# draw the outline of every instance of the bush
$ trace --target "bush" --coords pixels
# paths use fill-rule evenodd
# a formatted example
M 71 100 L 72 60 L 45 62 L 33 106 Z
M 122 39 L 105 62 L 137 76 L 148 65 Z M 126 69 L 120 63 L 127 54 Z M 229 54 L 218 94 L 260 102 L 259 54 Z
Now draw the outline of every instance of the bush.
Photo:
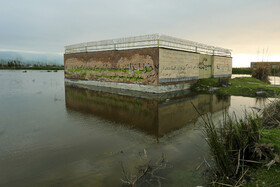
M 252 68 L 232 68 L 232 74 L 252 74 Z
M 270 68 L 264 65 L 261 65 L 257 66 L 257 68 L 253 70 L 252 75 L 252 77 L 256 78 L 264 82 L 269 83 L 270 83 L 269 78 L 270 72 Z
M 222 77 L 220 78 L 219 78 L 216 86 L 221 87 L 221 86 L 225 86 L 229 85 L 230 79 L 229 77 Z

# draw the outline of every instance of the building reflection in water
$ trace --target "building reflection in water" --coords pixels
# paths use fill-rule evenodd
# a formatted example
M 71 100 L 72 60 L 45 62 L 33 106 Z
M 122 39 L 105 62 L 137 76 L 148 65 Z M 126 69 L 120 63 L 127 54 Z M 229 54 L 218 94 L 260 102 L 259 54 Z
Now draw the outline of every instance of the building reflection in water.
M 195 110 L 192 104 L 193 103 L 200 113 L 203 114 L 209 113 L 213 114 L 224 109 L 227 109 L 230 105 L 230 97 L 216 96 L 218 95 L 201 94 L 197 95 L 191 94 L 186 95 L 169 99 L 149 99 L 139 98 L 95 91 L 67 86 L 66 85 L 65 90 L 66 106 L 67 110 L 75 111 L 99 117 L 103 119 L 112 121 L 134 129 L 140 130 L 150 135 L 161 137 L 166 134 L 181 128 L 186 125 L 194 122 L 198 119 L 199 115 Z

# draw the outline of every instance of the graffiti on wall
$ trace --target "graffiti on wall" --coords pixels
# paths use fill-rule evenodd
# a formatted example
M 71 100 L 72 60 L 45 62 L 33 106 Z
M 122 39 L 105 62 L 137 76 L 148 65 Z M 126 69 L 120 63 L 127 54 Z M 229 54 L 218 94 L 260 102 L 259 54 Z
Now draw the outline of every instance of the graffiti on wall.
M 106 62 L 102 61 L 98 61 L 95 59 L 89 59 L 86 61 L 82 61 L 81 59 L 73 58 L 68 58 L 65 62 L 65 78 L 74 78 L 90 80 L 94 80 L 116 82 L 138 83 L 145 84 L 156 84 L 157 71 L 158 67 L 157 65 L 154 65 L 153 61 L 147 54 L 147 56 L 135 54 L 130 59 L 121 57 L 116 64 L 109 61 Z
M 211 71 L 212 65 L 213 64 L 207 64 L 207 58 L 202 58 L 204 59 L 200 62 L 199 63 L 199 68 L 200 70 L 204 70 L 208 71 L 210 69 Z
M 193 77 L 198 76 L 199 70 L 199 55 L 195 53 L 191 53 L 183 51 L 179 51 L 163 49 L 160 49 L 160 53 L 159 60 L 160 58 L 159 73 L 159 79 L 171 79 Z
M 228 57 L 215 56 L 214 59 L 214 67 L 213 72 L 214 70 L 214 75 L 230 75 L 232 72 L 232 58 Z
M 199 54 L 199 78 L 207 78 L 211 77 L 212 71 L 212 57 L 211 55 L 203 54 Z

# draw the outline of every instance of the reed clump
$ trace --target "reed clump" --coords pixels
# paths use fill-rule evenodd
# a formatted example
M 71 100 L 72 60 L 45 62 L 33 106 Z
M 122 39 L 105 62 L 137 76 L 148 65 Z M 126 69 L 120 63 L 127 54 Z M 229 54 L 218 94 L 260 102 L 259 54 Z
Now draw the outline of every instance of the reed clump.
M 222 181 L 226 180 L 230 183 L 234 183 L 238 178 L 244 174 L 247 165 L 246 160 L 254 160 L 254 152 L 256 144 L 260 141 L 260 120 L 257 115 L 245 113 L 245 119 L 238 119 L 235 117 L 228 116 L 230 115 L 225 113 L 223 121 L 218 128 L 215 125 L 212 120 L 208 117 L 206 117 L 205 122 L 205 133 L 207 137 L 207 141 L 210 147 L 211 152 L 213 155 L 216 165 L 216 173 Z
M 270 72 L 270 68 L 264 65 L 258 65 L 260 66 L 256 66 L 258 67 L 252 71 L 252 77 L 256 78 L 262 81 L 270 84 L 269 78 Z
M 209 146 L 215 164 L 209 170 L 213 172 L 212 179 L 212 185 L 214 186 L 218 185 L 235 186 L 246 183 L 247 171 L 257 164 L 261 164 L 265 165 L 269 168 L 272 164 L 279 163 L 279 157 L 272 145 L 261 142 L 263 126 L 265 119 L 260 113 L 249 112 L 245 111 L 243 118 L 239 118 L 235 115 L 231 116 L 228 112 L 224 112 L 224 116 L 222 121 L 217 126 L 213 121 L 210 115 L 200 115 L 204 123 L 204 130 L 207 142 Z M 200 112 L 195 108 L 198 113 Z M 280 107 L 279 101 L 278 103 Z

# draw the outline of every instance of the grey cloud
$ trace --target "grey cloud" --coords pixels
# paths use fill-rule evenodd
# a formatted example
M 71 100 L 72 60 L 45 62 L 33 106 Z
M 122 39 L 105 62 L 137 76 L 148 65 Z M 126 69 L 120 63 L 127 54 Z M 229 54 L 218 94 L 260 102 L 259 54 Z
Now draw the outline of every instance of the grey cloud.
M 232 48 L 240 52 L 249 53 L 249 48 L 252 44 L 252 37 L 257 37 L 258 33 L 265 35 L 256 39 L 256 45 L 270 45 L 275 49 L 275 41 L 280 42 L 280 37 L 271 40 L 270 37 L 276 37 L 279 33 L 279 25 L 280 15 L 276 13 L 280 5 L 280 1 L 276 0 L 265 1 L 261 0 L 237 0 L 233 1 L 225 0 L 160 0 L 121 0 L 117 1 L 113 0 L 96 1 L 90 0 L 62 0 L 58 1 L 50 0 L 15 0 L 2 2 L 0 9 L 0 22 L 1 26 L 0 33 L 0 48 L 53 52 L 63 52 L 64 46 L 69 44 L 103 39 L 154 33 L 161 33 L 187 39 L 224 47 Z M 279 48 L 272 51 L 279 51 Z

